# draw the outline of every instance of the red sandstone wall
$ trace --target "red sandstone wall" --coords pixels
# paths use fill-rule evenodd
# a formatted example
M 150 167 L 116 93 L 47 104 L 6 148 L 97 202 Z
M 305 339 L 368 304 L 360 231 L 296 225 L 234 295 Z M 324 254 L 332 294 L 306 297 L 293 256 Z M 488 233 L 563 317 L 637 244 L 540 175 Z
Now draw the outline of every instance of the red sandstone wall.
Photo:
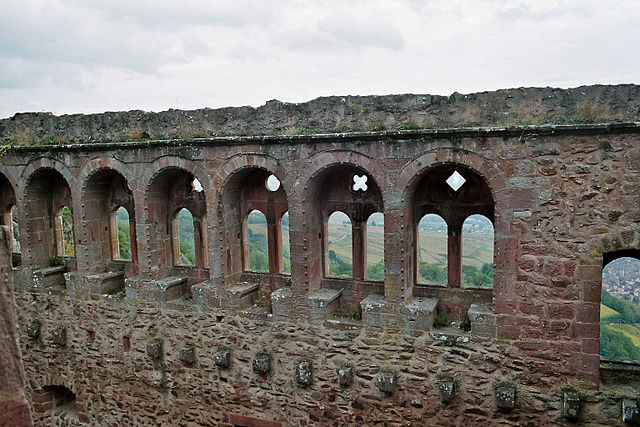
M 10 236 L 9 230 L 4 227 L 0 227 L 0 362 L 0 426 L 29 426 L 33 424 L 28 404 L 24 395 L 24 375 L 18 338 L 14 300 L 13 277 L 11 270 Z
M 204 186 L 208 230 L 209 280 L 207 307 L 198 307 L 187 300 L 177 304 L 154 301 L 143 280 L 137 297 L 118 301 L 76 289 L 75 296 L 31 294 L 27 279 L 18 285 L 19 322 L 30 394 L 41 386 L 60 383 L 77 394 L 91 423 L 168 424 L 176 420 L 206 424 L 229 421 L 230 413 L 299 424 L 399 422 L 419 424 L 426 418 L 440 424 L 505 421 L 544 424 L 560 420 L 562 389 L 571 386 L 586 396 L 584 419 L 595 424 L 616 424 L 621 395 L 638 394 L 637 384 L 598 392 L 594 389 L 600 381 L 598 335 L 600 282 L 603 252 L 640 247 L 640 147 L 637 128 L 631 127 L 609 133 L 596 127 L 562 131 L 538 129 L 519 133 L 490 133 L 485 137 L 466 133 L 378 136 L 288 139 L 286 143 L 247 140 L 243 145 L 216 143 L 84 148 L 9 152 L 3 159 L 2 171 L 15 190 L 19 214 L 23 213 L 28 176 L 44 166 L 58 170 L 70 185 L 78 227 L 76 233 L 79 270 L 100 255 L 89 250 L 92 237 L 81 218 L 93 214 L 81 203 L 83 184 L 96 169 L 113 168 L 123 175 L 132 191 L 138 221 L 139 275 L 153 276 L 154 259 L 147 251 L 150 228 L 157 226 L 148 214 L 147 188 L 155 175 L 166 168 L 181 167 L 193 174 Z M 449 342 L 446 333 L 403 332 L 402 308 L 414 295 L 410 234 L 411 192 L 414 184 L 434 166 L 451 164 L 472 169 L 485 179 L 495 203 L 495 288 L 489 292 L 431 288 L 422 291 L 440 298 L 439 311 L 455 308 L 462 314 L 474 299 L 489 299 L 496 322 L 496 336 L 486 340 L 463 334 L 462 342 Z M 311 322 L 308 298 L 315 288 L 332 286 L 321 275 L 318 225 L 310 220 L 323 189 L 314 179 L 335 165 L 348 165 L 366 172 L 379 186 L 385 213 L 385 269 L 384 298 L 389 308 L 376 323 L 346 331 Z M 229 202 L 237 197 L 221 194 L 231 176 L 254 166 L 278 175 L 286 192 L 291 225 L 293 316 L 286 322 L 239 316 L 228 310 L 226 293 L 237 261 L 229 258 L 227 250 L 238 242 Z M 499 379 L 511 382 L 518 389 L 517 407 L 507 414 L 496 410 L 493 386 Z M 373 378 L 387 367 L 398 372 L 399 388 L 391 397 L 379 393 Z M 303 358 L 313 361 L 315 381 L 307 390 L 296 385 L 293 375 L 294 365 Z M 460 383 L 460 395 L 451 406 L 439 403 L 438 379 L 451 377 Z M 261 349 L 273 354 L 273 372 L 265 379 L 251 371 L 251 360 Z M 220 345 L 234 350 L 231 372 L 220 372 L 212 363 L 212 352 Z M 344 390 L 336 382 L 336 369 L 343 360 L 355 365 L 356 383 Z M 146 355 L 146 342 L 156 337 L 164 338 L 164 359 L 155 362 Z M 196 344 L 197 362 L 189 367 L 178 359 L 179 349 L 189 342 Z M 29 341 L 24 328 L 35 318 L 43 319 L 42 338 Z M 67 345 L 53 345 L 51 331 L 61 325 L 67 326 Z M 380 284 L 360 284 L 365 291 L 376 291 Z M 29 269 L 30 259 L 23 259 L 23 270 Z M 42 422 L 52 414 L 41 414 L 36 418 Z M 125 352 L 124 337 L 129 339 L 130 350 Z M 26 249 L 29 245 L 29 234 L 23 234 Z

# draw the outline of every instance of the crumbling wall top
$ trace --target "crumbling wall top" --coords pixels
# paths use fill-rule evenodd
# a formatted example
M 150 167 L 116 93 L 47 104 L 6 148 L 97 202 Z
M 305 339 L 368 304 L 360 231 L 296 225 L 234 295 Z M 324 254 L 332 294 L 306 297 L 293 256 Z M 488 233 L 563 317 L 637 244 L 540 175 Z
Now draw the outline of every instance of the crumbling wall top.
M 260 107 L 228 107 L 216 109 L 174 110 L 159 112 L 130 111 L 56 116 L 50 113 L 17 113 L 13 117 L 0 120 L 0 138 L 10 145 L 50 145 L 167 139 L 182 139 L 239 136 L 290 135 L 311 135 L 323 133 L 345 133 L 474 127 L 503 127 L 552 124 L 573 124 L 640 121 L 640 86 L 632 84 L 583 86 L 571 89 L 545 88 L 523 88 L 464 94 L 455 93 L 449 96 L 425 95 L 343 96 L 321 97 L 305 103 L 295 104 L 273 100 Z

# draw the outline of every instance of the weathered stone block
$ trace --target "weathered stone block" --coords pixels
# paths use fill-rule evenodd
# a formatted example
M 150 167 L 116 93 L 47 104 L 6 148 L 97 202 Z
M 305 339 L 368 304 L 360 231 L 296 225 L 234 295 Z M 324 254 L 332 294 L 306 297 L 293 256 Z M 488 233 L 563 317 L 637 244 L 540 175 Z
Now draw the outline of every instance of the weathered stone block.
M 362 323 L 365 328 L 383 328 L 385 320 L 384 318 L 386 302 L 384 296 L 374 294 L 370 294 L 361 301 L 362 313 Z
M 195 363 L 196 359 L 196 349 L 194 345 L 195 344 L 187 343 L 180 349 L 179 353 L 179 357 L 182 362 L 189 364 Z
M 52 331 L 52 335 L 53 343 L 60 346 L 65 346 L 67 341 L 67 331 L 66 327 L 61 325 Z
M 313 381 L 313 369 L 312 362 L 308 360 L 302 360 L 296 365 L 295 372 L 295 376 L 297 384 L 305 387 L 311 385 Z
M 440 394 L 441 402 L 446 403 L 451 403 L 454 399 L 456 390 L 456 386 L 454 381 L 441 381 L 438 385 Z
M 402 308 L 402 317 L 404 320 L 405 328 L 412 330 L 430 330 L 434 322 L 434 321 L 438 300 L 434 298 L 423 298 L 413 297 L 411 301 Z
M 392 394 L 395 392 L 397 384 L 397 373 L 390 371 L 381 371 L 376 378 L 376 384 L 379 390 L 383 392 L 388 394 Z
M 576 392 L 571 391 L 567 391 L 563 393 L 563 416 L 570 420 L 578 420 L 580 413 L 580 395 Z
M 38 319 L 34 319 L 27 327 L 26 329 L 28 337 L 32 338 L 33 339 L 37 339 L 40 335 L 42 322 Z
M 499 385 L 495 387 L 495 399 L 497 408 L 501 410 L 510 410 L 515 407 L 516 395 L 516 388 L 512 385 Z
M 32 285 L 34 289 L 42 289 L 58 287 L 63 287 L 65 284 L 65 279 L 64 274 L 67 268 L 63 265 L 55 266 L 42 268 L 33 272 Z
M 259 287 L 258 283 L 243 282 L 227 289 L 225 295 L 226 299 L 225 302 L 228 307 L 237 310 L 241 310 L 250 306 L 255 303 L 258 297 Z
M 495 315 L 488 306 L 481 304 L 471 304 L 471 305 L 467 313 L 471 324 L 471 332 L 474 337 L 488 338 L 495 335 Z
M 340 386 L 345 387 L 349 387 L 353 383 L 354 375 L 354 370 L 352 366 L 348 364 L 344 364 L 339 367 L 337 372 L 338 374 L 338 379 Z
M 154 359 L 161 359 L 163 355 L 163 340 L 156 338 L 150 339 L 147 343 L 146 350 L 148 356 Z
M 342 294 L 342 290 L 328 289 L 324 288 L 316 290 L 313 294 L 309 296 L 309 311 L 310 317 L 313 322 L 322 322 L 328 318 L 339 306 L 339 299 Z
M 621 408 L 622 414 L 621 418 L 624 423 L 633 424 L 640 424 L 640 414 L 638 406 L 638 400 L 633 398 L 623 398 L 621 404 Z
M 231 365 L 231 351 L 226 348 L 219 348 L 214 355 L 214 362 L 217 367 L 224 369 L 228 369 Z
M 85 276 L 90 287 L 91 293 L 96 294 L 102 294 L 116 292 L 120 290 L 124 290 L 124 272 L 120 271 L 111 271 Z
M 271 369 L 271 356 L 267 353 L 262 352 L 257 354 L 256 355 L 253 360 L 252 365 L 254 371 L 263 375 L 268 373 Z
M 285 286 L 271 293 L 271 300 L 273 319 L 276 321 L 287 321 L 292 318 L 293 314 L 294 301 L 292 297 L 292 290 L 290 286 Z

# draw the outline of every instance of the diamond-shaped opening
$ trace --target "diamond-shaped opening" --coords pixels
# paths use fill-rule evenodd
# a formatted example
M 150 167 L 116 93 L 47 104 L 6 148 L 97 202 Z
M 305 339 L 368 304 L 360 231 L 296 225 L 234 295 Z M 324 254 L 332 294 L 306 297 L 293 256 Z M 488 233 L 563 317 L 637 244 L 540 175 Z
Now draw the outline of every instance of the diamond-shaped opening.
M 454 171 L 450 177 L 446 180 L 446 182 L 454 191 L 458 191 L 461 186 L 466 182 L 466 180 L 458 171 Z

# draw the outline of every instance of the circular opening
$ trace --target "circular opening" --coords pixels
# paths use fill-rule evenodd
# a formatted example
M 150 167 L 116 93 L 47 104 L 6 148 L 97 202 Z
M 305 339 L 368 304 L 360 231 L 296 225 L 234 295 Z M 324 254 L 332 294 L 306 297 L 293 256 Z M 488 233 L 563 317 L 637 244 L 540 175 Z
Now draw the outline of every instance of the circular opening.
M 272 174 L 267 178 L 266 183 L 266 187 L 268 190 L 273 192 L 278 190 L 279 189 L 281 184 L 277 177 Z

